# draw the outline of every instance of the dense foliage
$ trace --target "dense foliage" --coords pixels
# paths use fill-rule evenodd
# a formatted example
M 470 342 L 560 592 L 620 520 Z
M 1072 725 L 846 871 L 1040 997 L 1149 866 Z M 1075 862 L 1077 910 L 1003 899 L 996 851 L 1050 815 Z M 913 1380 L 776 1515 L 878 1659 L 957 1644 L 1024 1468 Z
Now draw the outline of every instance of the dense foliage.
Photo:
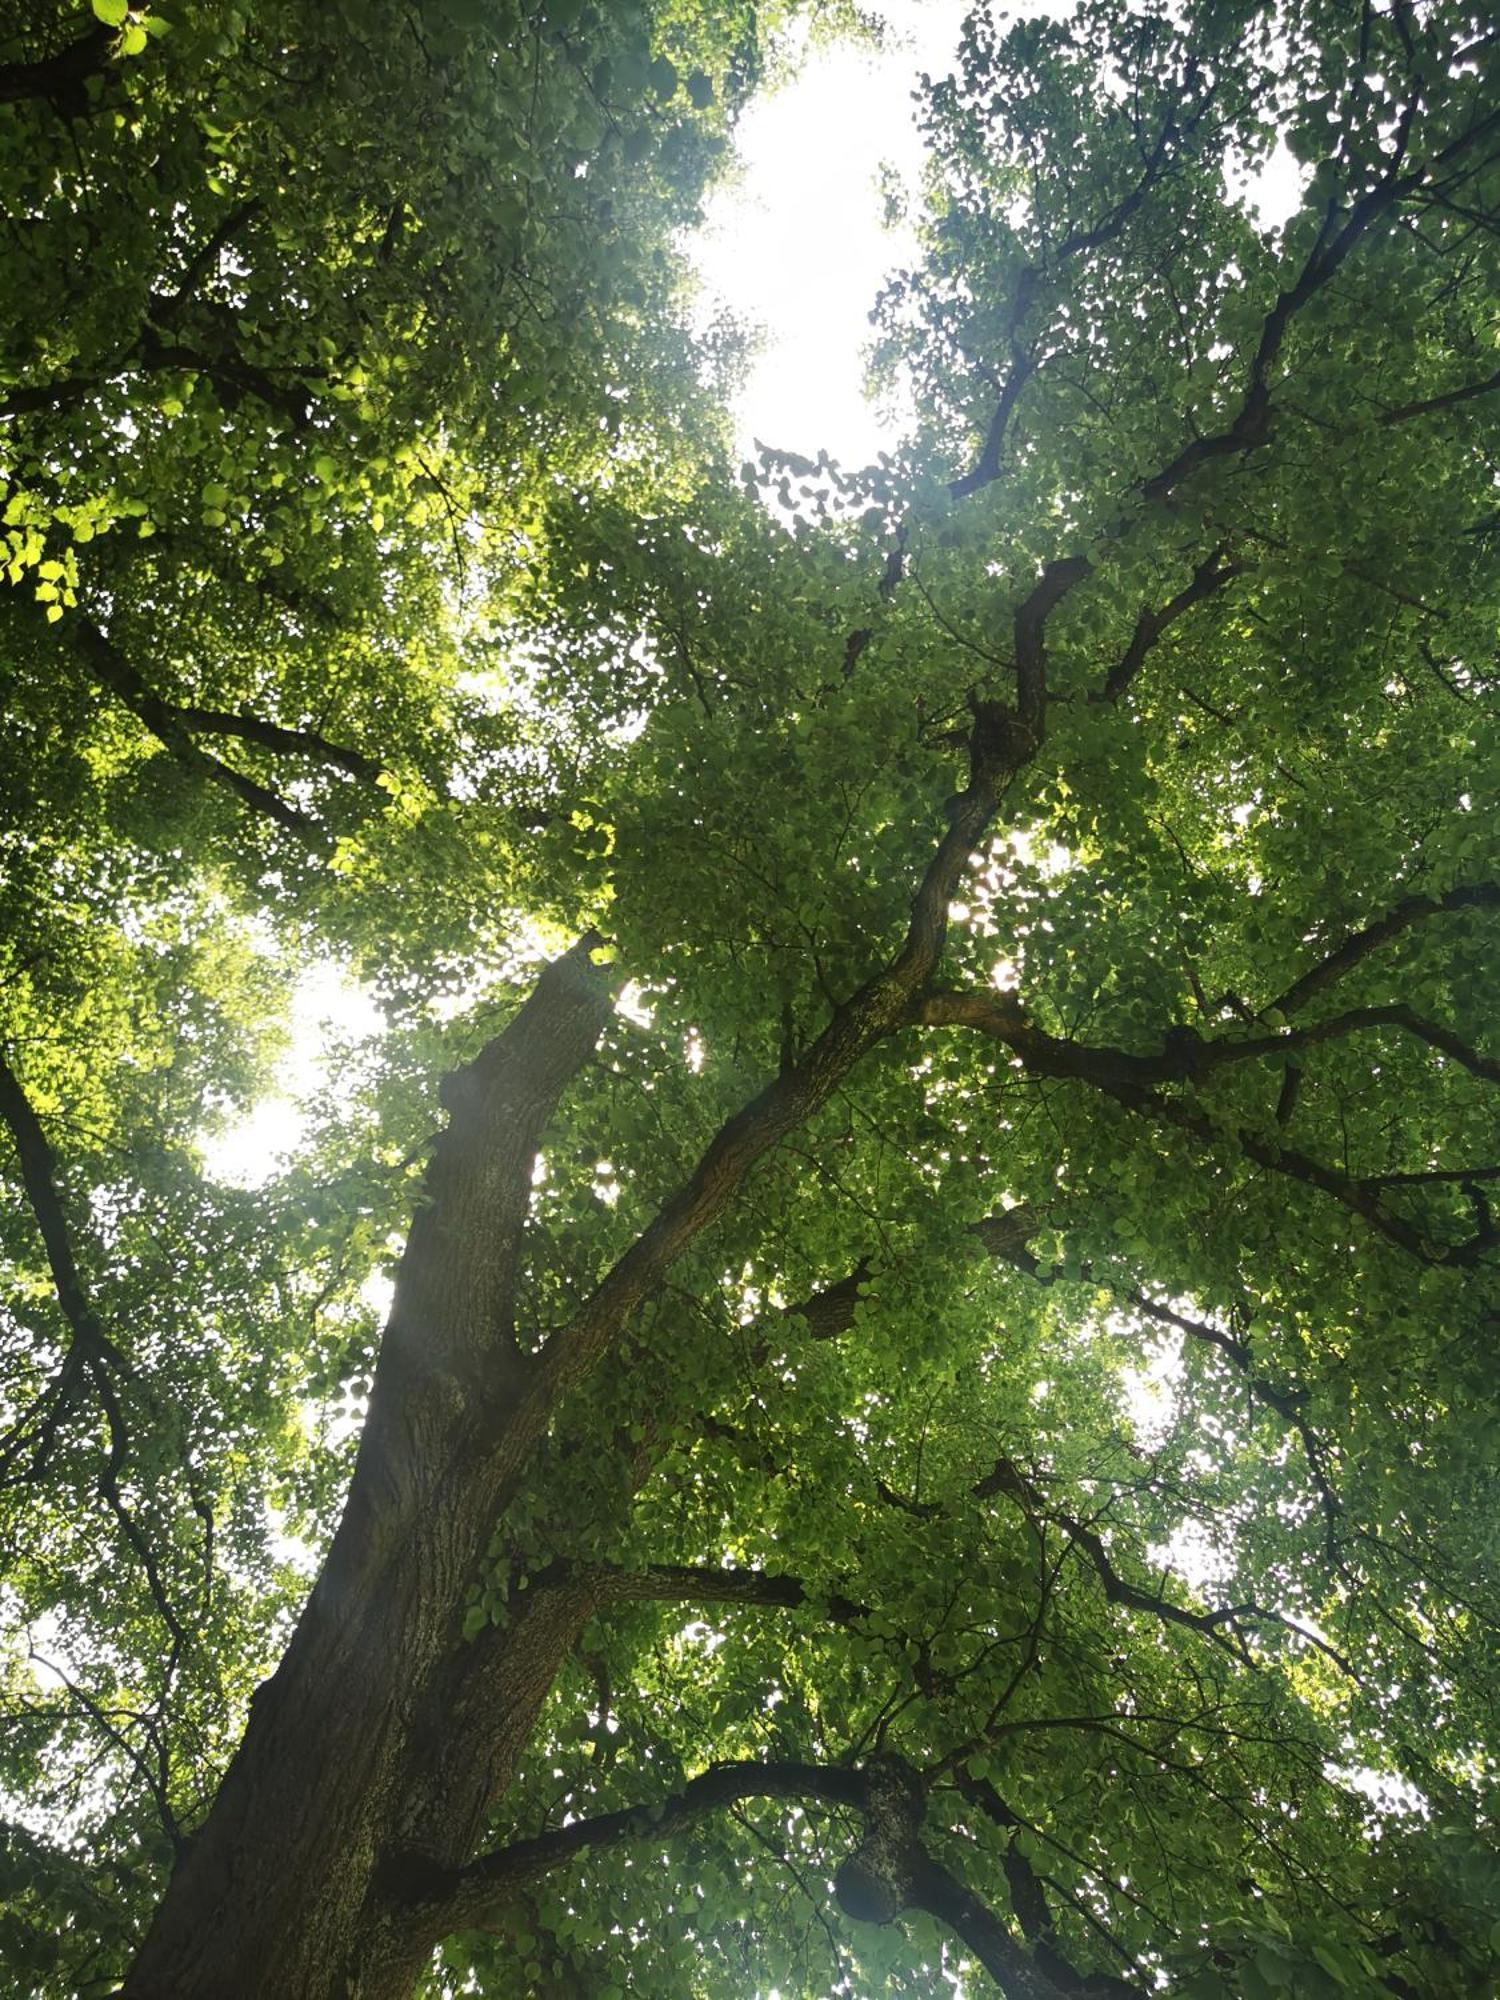
M 30 1 L 0 32 L 0 461 L 7 736 L 0 750 L 0 1549 L 0 1950 L 21 1993 L 686 1995 L 971 1992 L 1384 2000 L 1500 1993 L 1496 1517 L 1500 1059 L 1493 1029 L 1500 501 L 1500 34 L 1464 0 L 1080 6 L 1016 23 L 976 8 L 952 77 L 926 83 L 923 255 L 878 301 L 876 372 L 915 394 L 916 434 L 863 470 L 773 450 L 737 468 L 720 407 L 738 336 L 689 331 L 682 242 L 778 22 L 745 0 L 365 0 L 365 4 Z M 342 1049 L 297 1158 L 250 1190 L 213 1174 L 209 1140 L 268 1084 L 297 980 L 332 963 L 367 982 L 389 1026 Z M 1244 191 L 1277 145 L 1302 164 L 1302 205 L 1272 229 Z

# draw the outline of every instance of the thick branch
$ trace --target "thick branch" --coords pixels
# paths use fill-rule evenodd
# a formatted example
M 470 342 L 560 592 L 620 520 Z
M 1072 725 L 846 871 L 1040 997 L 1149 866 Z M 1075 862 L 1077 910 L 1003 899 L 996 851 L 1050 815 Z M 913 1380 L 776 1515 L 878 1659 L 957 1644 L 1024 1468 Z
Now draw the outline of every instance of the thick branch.
M 102 1357 L 124 1374 L 129 1374 L 128 1363 L 109 1337 L 91 1303 L 78 1270 L 62 1200 L 57 1187 L 54 1156 L 37 1115 L 21 1083 L 5 1059 L 0 1054 L 0 1114 L 16 1146 L 24 1188 L 42 1237 L 58 1300 L 73 1335 L 72 1355 L 75 1372 L 89 1353 Z
M 950 1926 L 997 1981 L 1007 2000 L 1062 2000 L 1067 1990 L 1053 1983 L 996 1917 L 923 1849 L 918 1838 L 922 1811 L 921 1781 L 903 1766 L 880 1761 L 862 1770 L 788 1762 L 717 1764 L 663 1801 L 585 1819 L 490 1853 L 462 1870 L 441 1871 L 413 1863 L 392 1863 L 381 1886 L 424 1929 L 440 1934 L 486 1921 L 519 1892 L 560 1866 L 591 1852 L 628 1843 L 668 1841 L 715 1813 L 752 1798 L 817 1801 L 859 1812 L 864 1824 L 864 1837 L 838 1870 L 838 1897 L 845 1912 L 860 1920 L 886 1923 L 905 1909 L 923 1909 Z
M 325 371 L 308 365 L 284 366 L 285 382 L 226 346 L 225 352 L 209 352 L 183 343 L 163 341 L 155 327 L 148 323 L 141 333 L 139 358 L 128 365 L 150 372 L 173 368 L 206 375 L 221 392 L 221 399 L 232 409 L 239 398 L 249 394 L 285 419 L 294 432 L 306 428 L 314 402 L 306 380 Z
M 1295 1030 L 1265 1042 L 1257 1041 L 1241 1045 L 1246 1055 L 1252 1058 L 1347 1037 L 1371 1028 L 1396 1027 L 1423 1041 L 1483 1080 L 1500 1083 L 1500 1061 L 1477 1051 L 1446 1025 L 1429 1019 L 1403 1003 L 1352 1009 L 1303 1029 Z M 1216 1063 L 1236 1059 L 1229 1053 L 1235 1045 L 1227 1045 L 1221 1050 L 1208 1045 Z
M 751 1798 L 813 1799 L 854 1809 L 862 1808 L 865 1795 L 864 1775 L 854 1770 L 792 1762 L 746 1762 L 714 1766 L 665 1800 L 582 1820 L 492 1852 L 459 1871 L 438 1871 L 415 1864 L 391 1863 L 384 1886 L 390 1898 L 404 1902 L 418 1922 L 438 1935 L 479 1923 L 521 1889 L 581 1855 L 632 1841 L 666 1841 L 715 1812 Z
M 1005 437 L 1019 397 L 1036 370 L 1034 358 L 1017 347 L 1014 351 L 979 453 L 970 471 L 949 483 L 949 495 L 956 500 L 966 498 L 998 479 L 1001 471 Z
M 187 770 L 226 790 L 309 845 L 320 845 L 321 837 L 315 822 L 266 786 L 221 762 L 196 744 L 175 708 L 151 692 L 123 653 L 103 631 L 80 613 L 71 614 L 71 632 L 78 650 L 97 682 L 114 694 Z
M 859 1301 L 861 1287 L 868 1276 L 868 1266 L 862 1261 L 847 1276 L 799 1301 L 782 1309 L 784 1317 L 801 1317 L 810 1337 L 818 1341 L 840 1338 L 852 1327 Z
M 1175 1082 L 1200 1083 L 1218 1069 L 1248 1060 L 1283 1057 L 1296 1048 L 1374 1027 L 1395 1026 L 1423 1040 L 1486 1081 L 1500 1081 L 1500 1061 L 1473 1050 L 1452 1031 L 1401 1006 L 1358 1009 L 1305 1029 L 1244 1041 L 1207 1041 L 1184 1027 L 1169 1031 L 1163 1051 L 1145 1056 L 1116 1048 L 1074 1044 L 1035 1027 L 1012 998 L 992 992 L 931 992 L 917 1001 L 912 1018 L 928 1026 L 969 1026 L 1008 1044 L 1032 1073 L 1087 1082 L 1134 1111 L 1171 1124 L 1211 1146 L 1221 1143 L 1225 1134 L 1188 1101 L 1160 1095 L 1152 1086 Z M 1242 1128 L 1233 1137 L 1238 1149 L 1258 1165 L 1323 1191 L 1362 1217 L 1390 1241 L 1427 1263 L 1472 1263 L 1491 1241 L 1484 1231 L 1466 1243 L 1434 1249 L 1415 1228 L 1382 1207 L 1370 1182 L 1331 1169 L 1303 1153 Z
M 1006 2000 L 1067 2000 L 1067 1989 L 1058 1985 L 1017 1943 L 995 1913 L 948 1870 L 922 1852 L 911 1877 L 908 1906 L 924 1910 L 952 1929 L 995 1980 Z
M 401 1263 L 346 1507 L 322 1570 L 275 1676 L 258 1691 L 243 1739 L 206 1821 L 175 1873 L 124 1990 L 134 1996 L 165 1991 L 181 1926 L 231 1893 L 257 1897 L 277 1913 L 308 1907 L 310 1878 L 320 1905 L 353 1924 L 369 1884 L 362 1864 L 389 1838 L 389 1811 L 420 1812 L 413 1774 L 431 1776 L 434 1744 L 447 1741 L 428 1702 L 448 1666 L 478 1649 L 461 1644 L 465 1591 L 478 1574 L 515 1458 L 514 1422 L 534 1366 L 514 1333 L 514 1300 L 537 1146 L 562 1092 L 587 1061 L 611 1015 L 608 976 L 591 961 L 598 938 L 588 936 L 549 966 L 508 1027 L 442 1088 L 450 1123 L 438 1139 Z M 285 1815 L 279 1844 L 247 1862 L 242 1831 L 269 1770 L 298 1785 L 309 1768 L 321 1772 L 316 1813 Z M 534 1686 L 515 1705 L 524 1737 L 573 1638 L 576 1603 L 562 1590 L 545 1596 L 535 1636 Z M 265 1992 L 311 1991 L 317 1940 L 290 1918 L 266 1922 Z M 236 1986 L 233 1938 L 200 1937 L 201 1991 Z M 486 1742 L 493 1742 L 503 1719 L 490 1714 Z
M 1365 1185 L 1295 1149 L 1284 1147 L 1241 1128 L 1233 1137 L 1240 1151 L 1255 1164 L 1331 1196 L 1338 1203 L 1358 1215 L 1389 1242 L 1426 1264 L 1471 1262 L 1467 1244 L 1436 1250 L 1419 1230 L 1387 1211 Z M 1179 1102 L 1149 1092 L 1120 1098 L 1129 1108 L 1178 1127 L 1211 1148 L 1221 1143 L 1224 1136 L 1208 1117 Z
M 1035 1953 L 1037 1964 L 1067 2000 L 1137 2000 L 1142 1989 L 1104 1973 L 1080 1974 L 1056 1947 L 1053 1922 L 1042 1883 L 1034 1868 L 1015 1844 L 1013 1836 L 1024 1824 L 987 1780 L 973 1778 L 960 1768 L 951 1779 L 961 1796 L 1011 1836 L 1001 1857 L 1013 1908 L 1024 1935 Z
M 1393 426 L 1421 416 L 1436 413 L 1456 406 L 1466 401 L 1500 390 L 1500 369 L 1486 378 L 1460 386 L 1440 394 L 1410 402 L 1383 412 L 1379 421 L 1384 425 Z
M 31 61 L 0 64 L 0 104 L 35 99 L 54 101 L 72 99 L 87 77 L 110 70 L 117 37 L 110 28 L 95 24 L 84 36 L 51 56 Z
M 720 1129 L 691 1175 L 604 1278 L 579 1313 L 534 1356 L 517 1353 L 490 1364 L 487 1380 L 474 1380 L 474 1390 L 501 1418 L 480 1487 L 490 1523 L 517 1481 L 560 1396 L 594 1367 L 673 1263 L 727 1208 L 754 1164 L 826 1101 L 858 1059 L 882 1037 L 897 1030 L 938 960 L 946 935 L 948 904 L 995 810 L 1001 783 L 1034 753 L 1037 737 L 1004 722 L 998 703 L 977 706 L 970 748 L 970 783 L 948 803 L 950 822 L 915 896 L 905 941 L 890 963 L 842 1006 L 810 1048 Z M 447 1750 L 469 1744 L 480 1785 L 462 1787 L 465 1797 L 491 1783 L 493 1725 L 482 1694 L 489 1678 L 483 1666 L 470 1658 L 442 1675 L 443 1698 L 430 1720 L 451 1723 L 456 1708 L 469 1719 L 461 1729 L 446 1729 Z M 388 1454 L 377 1433 L 402 1407 L 380 1393 L 388 1356 L 384 1350 L 360 1460 L 374 1470 Z M 438 1831 L 423 1839 L 429 1853 L 441 1848 L 442 1801 L 420 1782 L 416 1819 Z M 414 1230 L 407 1260 L 424 1271 L 432 1257 L 414 1255 L 426 1210 Z M 406 1315 L 400 1285 L 386 1349 Z M 358 1472 L 350 1505 L 367 1504 Z M 414 1335 L 420 1332 L 424 1314 L 411 1315 Z M 412 1448 L 400 1442 L 399 1457 L 413 1459 Z
M 1026 1203 L 982 1219 L 972 1225 L 971 1231 L 992 1255 L 1001 1257 L 1033 1276 L 1040 1274 L 1042 1266 L 1026 1247 L 1029 1240 L 1045 1226 L 1046 1212 L 1033 1204 Z
M 1017 683 L 1017 709 L 1020 722 L 1039 733 L 1046 695 L 1043 635 L 1047 618 L 1065 596 L 1092 573 L 1093 566 L 1087 557 L 1075 555 L 1048 563 L 1037 585 L 1017 609 L 1014 616 L 1014 636 Z
M 599 1606 L 627 1602 L 685 1602 L 793 1609 L 815 1603 L 830 1624 L 848 1624 L 865 1615 L 865 1607 L 839 1592 L 821 1593 L 793 1575 L 706 1565 L 653 1564 L 633 1571 L 596 1565 L 577 1566 L 576 1575 L 591 1589 Z M 561 1565 L 564 1574 L 574 1574 L 573 1565 Z
M 915 1017 L 925 1026 L 967 1026 L 1006 1043 L 1037 1073 L 1086 1080 L 1115 1093 L 1173 1082 L 1201 1083 L 1219 1070 L 1250 1061 L 1283 1060 L 1295 1051 L 1381 1027 L 1396 1027 L 1425 1042 L 1486 1081 L 1500 1081 L 1500 1062 L 1472 1048 L 1454 1031 L 1400 1003 L 1351 1009 L 1303 1028 L 1236 1040 L 1206 1039 L 1182 1025 L 1169 1029 L 1159 1051 L 1145 1055 L 1109 1045 L 1075 1043 L 1037 1028 L 1013 999 L 990 990 L 964 992 L 935 991 L 922 998 Z
M 85 395 L 101 386 L 101 378 L 89 376 L 58 377 L 49 382 L 14 388 L 0 398 L 0 420 L 55 408 L 82 400 Z
M 889 965 L 839 1009 L 818 1039 L 719 1131 L 688 1180 L 605 1277 L 575 1319 L 544 1346 L 538 1357 L 512 1355 L 495 1381 L 475 1385 L 504 1418 L 484 1481 L 491 1523 L 543 1431 L 560 1394 L 594 1367 L 676 1258 L 726 1209 L 754 1163 L 824 1102 L 867 1048 L 902 1024 L 914 995 L 935 965 L 945 937 L 949 900 L 993 812 L 1006 759 L 978 713 L 975 722 L 969 787 L 949 803 L 950 823 L 918 891 L 904 944 Z M 484 1693 L 490 1677 L 481 1659 L 468 1658 L 443 1675 L 443 1696 L 431 1720 L 444 1725 L 447 1750 L 458 1747 L 483 1782 L 461 1787 L 465 1796 L 491 1785 L 493 1724 Z M 375 1436 L 384 1409 L 393 1422 L 402 1405 L 383 1402 L 377 1371 L 376 1398 L 360 1456 L 375 1468 L 386 1455 Z M 435 1794 L 416 1813 L 423 1826 L 452 1819 Z M 427 1212 L 420 1214 L 407 1259 L 423 1270 L 431 1260 L 413 1256 Z M 398 1284 L 397 1308 L 385 1345 L 406 1317 Z M 496 1643 L 497 1670 L 503 1670 L 504 1644 Z M 459 1730 L 451 1727 L 456 1710 L 468 1719 Z M 412 1332 L 420 1333 L 424 1314 L 415 1314 Z M 350 1511 L 362 1488 L 357 1473 Z M 1011 756 L 1030 754 L 1012 741 Z M 428 1836 L 429 1853 L 442 1843 Z
M 171 1636 L 174 1662 L 187 1637 L 170 1601 L 151 1545 L 124 1501 L 118 1480 L 130 1454 L 130 1437 L 110 1371 L 128 1381 L 132 1372 L 128 1361 L 106 1333 L 79 1274 L 56 1177 L 54 1157 L 32 1105 L 4 1057 L 0 1055 L 0 1116 L 12 1134 L 19 1156 L 23 1184 L 43 1239 L 59 1302 L 73 1335 L 62 1367 L 40 1400 L 0 1443 L 0 1450 L 10 1456 L 40 1408 L 51 1408 L 42 1432 L 41 1452 L 83 1376 L 91 1380 L 106 1419 L 110 1447 L 98 1473 L 99 1490 L 141 1566 L 152 1599 Z
M 1199 603 L 1216 594 L 1248 569 L 1246 564 L 1224 562 L 1222 546 L 1212 551 L 1196 568 L 1189 584 L 1160 609 L 1142 608 L 1126 651 L 1111 669 L 1100 692 L 1091 698 L 1098 702 L 1111 703 L 1118 701 L 1130 686 L 1161 634 Z
M 431 1867 L 457 1867 L 468 1860 L 482 1841 L 490 1809 L 509 1784 L 564 1662 L 575 1652 L 591 1618 L 602 1608 L 611 1574 L 586 1565 L 557 1562 L 509 1593 L 508 1617 L 447 1654 L 424 1691 L 407 1757 L 398 1851 Z
M 1160 471 L 1144 482 L 1142 492 L 1149 502 L 1162 502 L 1199 467 L 1221 456 L 1242 452 L 1263 444 L 1270 434 L 1272 373 L 1293 320 L 1325 288 L 1362 238 L 1394 209 L 1400 199 L 1423 181 L 1424 169 L 1401 174 L 1415 102 L 1409 103 L 1396 136 L 1390 163 L 1377 185 L 1352 204 L 1336 230 L 1337 213 L 1332 208 L 1295 282 L 1281 291 L 1264 319 L 1239 408 L 1230 422 L 1220 431 L 1196 438 Z
M 1374 951 L 1415 924 L 1435 915 L 1460 909 L 1500 907 L 1500 884 L 1486 882 L 1458 886 L 1438 897 L 1416 894 L 1401 900 L 1391 911 L 1351 934 L 1267 1006 L 1266 1012 L 1277 1010 L 1288 1015 L 1301 1010 L 1309 1000 L 1347 974 Z
M 753 1166 L 825 1103 L 856 1063 L 876 1043 L 902 1026 L 937 965 L 947 936 L 949 904 L 996 809 L 1002 783 L 1032 759 L 1040 742 L 1045 714 L 1038 697 L 1034 715 L 1015 714 L 996 703 L 977 703 L 970 743 L 970 781 L 965 790 L 948 801 L 949 825 L 915 895 L 905 940 L 893 959 L 837 1010 L 815 1042 L 720 1129 L 685 1185 L 669 1200 L 601 1283 L 572 1323 L 552 1338 L 543 1351 L 534 1422 L 558 1394 L 595 1365 L 622 1326 L 691 1243 L 723 1214 Z M 1046 576 L 1037 588 L 1055 600 L 1066 584 Z M 1035 642 L 1039 651 L 1044 607 L 1035 613 Z
M 315 730 L 286 728 L 243 711 L 224 711 L 171 704 L 170 711 L 180 725 L 193 733 L 228 736 L 250 742 L 270 750 L 303 756 L 339 767 L 360 780 L 375 780 L 384 769 L 379 761 L 348 747 L 331 742 Z
M 446 1663 L 425 1705 L 413 1762 L 412 1796 L 421 1803 L 408 1808 L 403 1846 L 407 1855 L 420 1854 L 430 1863 L 455 1863 L 471 1853 L 489 1808 L 509 1777 L 562 1662 L 574 1647 L 588 1620 L 613 1605 L 649 1602 L 711 1604 L 785 1610 L 815 1603 L 828 1626 L 847 1626 L 865 1615 L 864 1607 L 836 1591 L 821 1596 L 796 1577 L 708 1566 L 659 1564 L 633 1569 L 559 1559 L 529 1577 L 524 1591 L 511 1593 L 511 1621 L 488 1629 Z
M 213 352 L 175 340 L 164 340 L 157 326 L 148 321 L 127 345 L 91 375 L 57 377 L 50 381 L 17 387 L 0 398 L 0 418 L 74 407 L 126 374 L 149 375 L 171 370 L 204 376 L 214 384 L 225 407 L 232 409 L 248 394 L 282 417 L 295 432 L 305 429 L 313 406 L 313 393 L 308 384 L 326 371 L 312 364 L 284 364 L 280 371 L 287 379 L 280 382 L 268 369 L 245 359 L 227 343 L 223 352 Z M 161 307 L 168 326 L 176 315 L 178 306 L 170 299 Z

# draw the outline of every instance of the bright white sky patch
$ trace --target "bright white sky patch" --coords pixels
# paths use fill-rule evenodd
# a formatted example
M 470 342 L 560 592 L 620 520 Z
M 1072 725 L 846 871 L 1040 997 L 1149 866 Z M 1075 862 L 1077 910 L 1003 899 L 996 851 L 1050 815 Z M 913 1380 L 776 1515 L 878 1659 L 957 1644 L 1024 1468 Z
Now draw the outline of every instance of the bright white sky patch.
M 211 1177 L 246 1189 L 263 1185 L 301 1141 L 305 1127 L 303 1104 L 332 1081 L 331 1065 L 341 1044 L 382 1031 L 385 1021 L 369 993 L 330 962 L 312 965 L 298 981 L 291 1008 L 289 1049 L 277 1068 L 276 1086 L 242 1121 L 200 1141 L 206 1171 Z
M 1279 137 L 1262 167 L 1255 174 L 1245 175 L 1226 169 L 1226 184 L 1230 193 L 1246 197 L 1261 229 L 1268 232 L 1278 229 L 1299 209 L 1312 169 L 1298 163 L 1283 139 Z
M 1151 1452 L 1164 1445 L 1176 1421 L 1184 1373 L 1183 1336 L 1174 1331 L 1158 1338 L 1142 1338 L 1140 1365 L 1121 1369 L 1121 1382 L 1139 1445 Z M 1112 1325 L 1131 1331 L 1131 1322 L 1123 1315 L 1112 1315 Z
M 822 448 L 847 465 L 866 464 L 889 442 L 863 392 L 863 351 L 870 337 L 869 311 L 886 272 L 915 255 L 910 233 L 885 230 L 877 181 L 887 162 L 910 187 L 917 183 L 922 157 L 912 94 L 921 71 L 944 75 L 953 67 L 965 7 L 961 0 L 886 0 L 877 11 L 892 29 L 882 50 L 841 44 L 812 52 L 793 81 L 751 105 L 737 129 L 743 177 L 713 194 L 693 257 L 707 285 L 743 322 L 764 328 L 764 344 L 736 404 L 737 432 L 746 450 L 753 439 L 813 456 Z

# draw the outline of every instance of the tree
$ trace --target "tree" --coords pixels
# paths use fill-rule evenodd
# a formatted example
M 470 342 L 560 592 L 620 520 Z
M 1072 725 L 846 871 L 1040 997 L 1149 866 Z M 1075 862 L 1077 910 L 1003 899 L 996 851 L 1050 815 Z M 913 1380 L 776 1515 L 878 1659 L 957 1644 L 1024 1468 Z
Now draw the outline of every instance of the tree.
M 863 471 L 770 449 L 735 477 L 717 397 L 734 341 L 685 331 L 678 240 L 762 58 L 753 9 L 578 4 L 133 9 L 36 5 L 0 55 L 10 288 L 2 322 L 8 701 L 0 1116 L 6 1129 L 4 1945 L 25 1992 L 167 1994 L 931 1992 L 958 1980 L 1021 2000 L 1118 1994 L 1452 1996 L 1496 1991 L 1494 1400 L 1500 1063 L 1493 1036 L 1496 536 L 1500 36 L 1463 4 L 1082 7 L 1010 26 L 978 8 L 952 78 L 923 86 L 931 158 L 923 256 L 878 302 L 879 370 L 916 387 L 917 434 Z M 201 1136 L 263 1082 L 297 968 L 333 957 L 381 991 L 390 1032 L 357 1049 L 294 1166 L 249 1194 L 204 1171 Z M 1266 230 L 1239 189 L 1279 139 L 1304 166 L 1301 208 Z M 383 1262 L 396 1282 L 383 1332 L 365 1299 Z M 285 1538 L 318 1552 L 310 1596 Z

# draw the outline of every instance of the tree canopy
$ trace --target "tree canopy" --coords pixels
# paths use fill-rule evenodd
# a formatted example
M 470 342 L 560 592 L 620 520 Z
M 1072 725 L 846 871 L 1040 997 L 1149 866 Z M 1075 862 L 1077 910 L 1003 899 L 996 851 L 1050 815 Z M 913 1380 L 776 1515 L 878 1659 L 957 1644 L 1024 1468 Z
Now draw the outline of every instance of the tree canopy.
M 788 13 L 741 0 L 30 1 L 0 31 L 0 474 L 5 560 L 0 850 L 0 1950 L 19 1992 L 43 1996 L 930 1995 L 1458 2000 L 1500 1992 L 1496 1742 L 1500 1055 L 1494 1023 L 1500 475 L 1500 32 L 1466 0 L 1085 0 L 1018 21 L 975 7 L 950 76 L 924 80 L 921 254 L 875 302 L 874 374 L 918 412 L 901 447 L 857 468 L 777 442 L 739 465 L 725 409 L 743 336 L 692 317 L 685 240 Z M 296 1155 L 249 1189 L 213 1172 L 210 1140 L 268 1085 L 299 979 L 331 964 L 379 997 L 385 1030 L 344 1044 Z M 1301 205 L 1273 228 L 1254 209 L 1255 173 L 1283 146 L 1302 168 Z

